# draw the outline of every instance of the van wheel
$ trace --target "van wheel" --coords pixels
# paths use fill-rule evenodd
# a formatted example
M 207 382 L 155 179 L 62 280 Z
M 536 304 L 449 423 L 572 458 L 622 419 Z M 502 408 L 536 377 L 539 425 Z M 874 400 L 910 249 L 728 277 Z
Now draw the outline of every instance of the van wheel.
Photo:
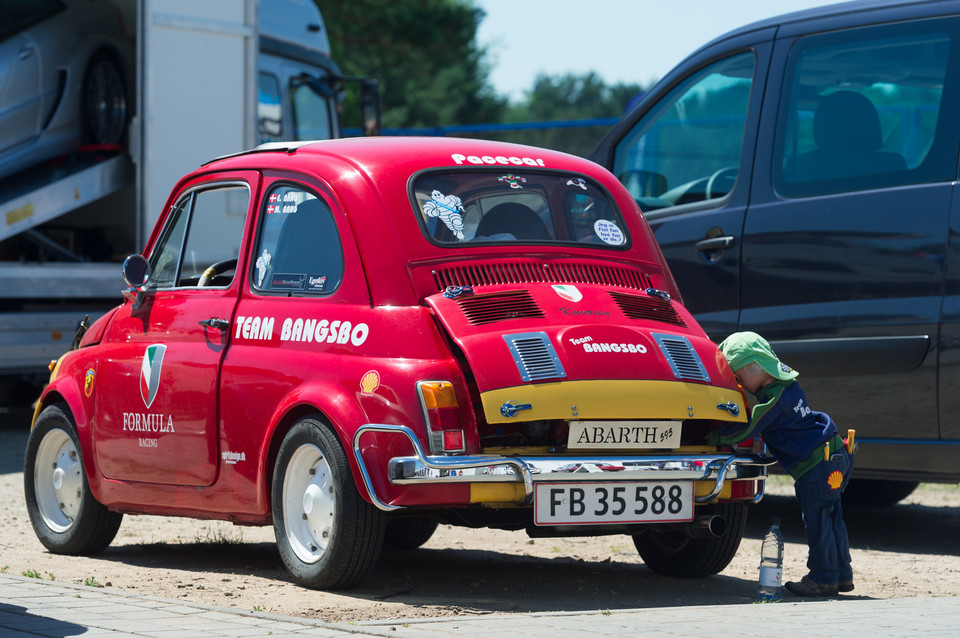
M 64 405 L 50 405 L 42 411 L 28 439 L 25 453 L 24 476 L 25 499 L 30 520 L 40 542 L 54 554 L 89 555 L 99 553 L 112 542 L 122 521 L 122 514 L 111 512 L 93 497 L 88 485 L 75 426 Z
M 404 518 L 394 518 L 389 520 L 386 525 L 385 544 L 397 550 L 413 550 L 419 548 L 431 538 L 438 526 L 438 521 L 423 517 L 406 517 Z
M 114 59 L 108 54 L 101 52 L 93 57 L 88 65 L 84 76 L 81 95 L 81 119 L 85 141 L 94 144 L 115 144 L 122 140 L 126 129 L 128 109 L 123 77 Z
M 872 479 L 852 478 L 843 493 L 843 503 L 846 504 L 878 507 L 893 505 L 910 495 L 919 485 L 919 481 L 907 481 Z
M 714 514 L 722 516 L 726 521 L 726 529 L 721 536 L 713 538 L 692 538 L 683 532 L 673 529 L 658 531 L 656 524 L 644 532 L 633 536 L 633 540 L 638 552 L 646 565 L 652 570 L 660 574 L 677 577 L 703 577 L 721 572 L 735 556 L 744 533 L 747 519 L 747 505 L 743 503 L 724 503 L 697 508 L 698 514 Z
M 383 543 L 385 518 L 383 513 L 362 499 L 355 486 L 347 459 L 336 435 L 324 423 L 312 418 L 305 418 L 295 424 L 281 444 L 273 473 L 272 496 L 272 510 L 276 537 L 281 558 L 296 581 L 303 586 L 320 589 L 341 589 L 356 585 L 367 576 L 376 563 Z

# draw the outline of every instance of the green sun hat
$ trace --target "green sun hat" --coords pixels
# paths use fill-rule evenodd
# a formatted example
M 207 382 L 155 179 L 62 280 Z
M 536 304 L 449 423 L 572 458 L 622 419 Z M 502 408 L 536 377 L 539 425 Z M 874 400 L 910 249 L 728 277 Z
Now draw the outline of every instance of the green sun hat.
M 745 331 L 731 334 L 719 346 L 721 351 L 731 368 L 735 371 L 755 362 L 767 373 L 780 380 L 787 381 L 795 379 L 799 373 L 780 361 L 768 342 L 758 334 L 754 332 Z

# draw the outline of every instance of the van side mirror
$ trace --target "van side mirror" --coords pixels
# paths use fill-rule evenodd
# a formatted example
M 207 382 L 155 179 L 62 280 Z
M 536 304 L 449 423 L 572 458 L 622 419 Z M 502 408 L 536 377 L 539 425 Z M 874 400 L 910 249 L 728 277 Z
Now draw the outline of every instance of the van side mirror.
M 381 104 L 378 81 L 374 79 L 364 79 L 361 83 L 361 114 L 363 125 L 363 131 L 365 136 L 370 136 L 379 135 L 381 130 Z

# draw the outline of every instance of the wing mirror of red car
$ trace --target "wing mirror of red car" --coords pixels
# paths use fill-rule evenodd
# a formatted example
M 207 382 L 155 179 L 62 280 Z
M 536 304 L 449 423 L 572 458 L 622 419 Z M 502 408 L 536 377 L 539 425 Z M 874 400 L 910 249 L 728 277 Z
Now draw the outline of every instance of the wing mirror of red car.
M 128 286 L 128 289 L 123 291 L 123 295 L 126 300 L 134 299 L 134 309 L 138 308 L 143 302 L 143 296 L 135 294 L 140 291 L 149 279 L 151 272 L 151 268 L 145 257 L 139 254 L 135 254 L 127 257 L 123 263 L 122 268 L 122 275 L 125 282 Z

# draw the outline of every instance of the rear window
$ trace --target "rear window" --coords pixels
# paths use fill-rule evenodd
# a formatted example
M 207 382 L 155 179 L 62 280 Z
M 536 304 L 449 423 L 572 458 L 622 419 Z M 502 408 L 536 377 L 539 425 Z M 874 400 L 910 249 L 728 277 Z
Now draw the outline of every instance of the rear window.
M 609 194 L 589 178 L 577 174 L 463 170 L 457 171 L 421 173 L 412 182 L 414 204 L 422 228 L 427 238 L 435 244 L 457 246 L 465 244 L 588 244 L 594 247 L 620 249 L 629 248 L 630 238 L 620 213 Z

